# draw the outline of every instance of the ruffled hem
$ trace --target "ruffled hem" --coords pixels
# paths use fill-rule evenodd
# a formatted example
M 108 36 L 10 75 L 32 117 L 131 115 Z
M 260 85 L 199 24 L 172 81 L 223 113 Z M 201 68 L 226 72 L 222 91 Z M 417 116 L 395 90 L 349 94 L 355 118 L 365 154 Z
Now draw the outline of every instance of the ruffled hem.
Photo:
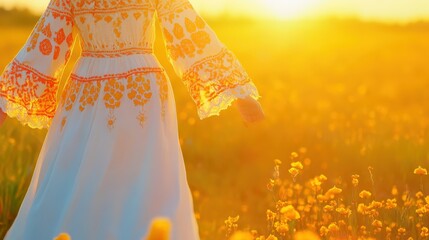
M 239 98 L 244 98 L 247 96 L 249 96 L 256 100 L 257 100 L 261 97 L 255 85 L 251 80 L 243 85 L 240 85 L 233 88 L 228 89 L 220 93 L 214 98 L 207 102 L 206 102 L 201 106 L 197 108 L 198 114 L 200 119 L 202 120 L 209 117 L 214 116 L 219 116 L 222 111 L 227 109 L 231 106 L 233 102 Z
M 10 101 L 8 101 L 2 97 L 0 97 L 0 109 L 2 109 L 8 116 L 12 118 L 16 118 L 21 124 L 25 126 L 27 125 L 31 128 L 38 129 L 46 129 L 50 126 L 52 121 L 52 117 L 48 116 L 40 115 L 29 115 L 27 109 L 21 105 Z

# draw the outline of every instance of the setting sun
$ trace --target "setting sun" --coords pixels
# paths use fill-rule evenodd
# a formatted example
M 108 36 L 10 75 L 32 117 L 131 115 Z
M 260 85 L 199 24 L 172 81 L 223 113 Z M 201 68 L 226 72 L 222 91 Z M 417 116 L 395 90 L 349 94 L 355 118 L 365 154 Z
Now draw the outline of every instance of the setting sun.
M 316 4 L 320 0 L 266 0 L 265 3 L 269 15 L 274 15 L 274 17 L 284 19 L 295 18 L 305 14 L 310 10 L 314 8 Z

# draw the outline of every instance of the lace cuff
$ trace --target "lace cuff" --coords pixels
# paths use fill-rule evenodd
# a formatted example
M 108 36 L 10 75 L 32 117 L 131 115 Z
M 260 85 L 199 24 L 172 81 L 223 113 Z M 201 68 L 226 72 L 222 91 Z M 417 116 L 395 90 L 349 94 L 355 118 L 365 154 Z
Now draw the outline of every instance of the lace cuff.
M 23 125 L 27 125 L 32 128 L 38 128 L 40 129 L 49 127 L 56 110 L 56 95 L 58 88 L 58 81 L 54 78 L 43 74 L 32 68 L 15 60 L 6 67 L 6 69 L 0 78 L 0 107 L 9 117 L 18 119 Z
M 196 104 L 200 120 L 215 115 L 220 115 L 220 111 L 226 109 L 231 106 L 232 102 L 238 98 L 243 98 L 246 96 L 250 96 L 256 100 L 260 98 L 257 88 L 240 63 L 233 53 L 228 48 L 223 48 L 218 54 L 202 59 L 191 66 L 183 75 L 183 80 L 192 98 Z

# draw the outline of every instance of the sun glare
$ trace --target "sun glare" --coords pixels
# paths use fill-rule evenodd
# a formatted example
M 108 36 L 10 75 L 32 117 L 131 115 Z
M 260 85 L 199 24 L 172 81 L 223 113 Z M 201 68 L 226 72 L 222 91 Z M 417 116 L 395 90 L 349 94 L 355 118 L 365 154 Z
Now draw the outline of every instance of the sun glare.
M 316 4 L 320 0 L 264 0 L 264 4 L 268 11 L 267 14 L 281 19 L 287 19 L 296 18 L 306 14 L 310 10 L 314 8 Z

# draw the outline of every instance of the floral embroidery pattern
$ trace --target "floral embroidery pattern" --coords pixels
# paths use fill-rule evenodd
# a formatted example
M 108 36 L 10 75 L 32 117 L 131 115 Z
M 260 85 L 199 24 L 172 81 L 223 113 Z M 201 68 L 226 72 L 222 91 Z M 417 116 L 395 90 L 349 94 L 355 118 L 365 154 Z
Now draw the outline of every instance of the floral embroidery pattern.
M 2 97 L 9 102 L 0 103 L 0 104 L 9 115 L 17 117 L 23 122 L 28 124 L 36 128 L 42 128 L 49 124 L 49 118 L 53 118 L 56 108 L 56 95 L 58 87 L 58 83 L 57 79 L 43 74 L 33 68 L 22 63 L 15 59 L 8 66 L 0 79 L 0 97 Z
M 63 131 L 65 125 L 67 121 L 67 117 L 63 117 L 62 121 L 61 122 L 61 126 L 60 131 Z
M 165 114 L 168 96 L 168 80 L 165 74 L 161 73 L 157 73 L 157 78 L 156 76 L 157 81 L 156 82 L 158 86 L 159 90 L 159 95 L 161 103 L 161 110 L 162 118 L 165 119 Z
M 72 32 L 72 29 L 74 25 L 71 15 L 65 12 L 57 10 L 55 7 L 61 6 L 63 2 L 56 0 L 51 2 L 43 16 L 41 17 L 30 36 L 30 41 L 26 49 L 28 53 L 35 49 L 38 44 L 38 50 L 44 55 L 48 56 L 55 52 L 52 56 L 53 60 L 57 60 L 60 55 L 61 49 L 66 47 L 62 46 L 65 39 L 67 39 L 67 49 L 70 48 L 74 40 Z M 65 21 L 66 28 L 56 25 L 51 25 L 52 19 L 55 20 Z M 64 60 L 68 61 L 69 56 L 68 49 L 64 53 Z M 39 41 L 39 37 L 44 36 L 43 40 Z M 58 45 L 53 45 L 54 42 Z
M 152 53 L 152 44 L 154 39 L 153 32 L 154 31 L 153 20 L 154 8 L 150 2 L 143 0 L 121 0 L 111 1 L 93 0 L 89 1 L 85 0 L 80 0 L 76 2 L 72 2 L 74 15 L 76 20 L 77 27 L 81 30 L 82 38 L 82 48 L 85 56 L 96 57 L 117 57 L 121 53 L 113 54 L 105 54 L 105 52 L 112 51 L 117 51 L 134 48 L 145 49 L 147 53 Z M 123 39 L 122 36 L 124 29 L 133 29 L 135 36 L 142 36 L 138 42 L 130 42 L 129 39 Z M 103 41 L 107 37 L 115 40 L 102 45 L 93 43 Z M 102 34 L 98 29 L 109 27 Z
M 81 57 L 100 58 L 112 58 L 123 57 L 135 54 L 152 54 L 155 37 L 154 15 L 157 14 L 168 55 L 175 70 L 182 79 L 196 104 L 201 119 L 218 113 L 229 105 L 235 98 L 247 95 L 259 97 L 256 87 L 233 54 L 223 46 L 209 26 L 196 12 L 188 0 L 70 0 L 51 0 L 49 5 L 37 23 L 23 49 L 0 77 L 0 107 L 11 116 L 15 116 L 25 123 L 38 128 L 47 128 L 56 111 L 56 95 L 59 85 L 58 81 L 71 55 L 72 48 L 78 33 L 82 49 Z M 161 108 L 161 115 L 164 120 L 168 102 L 169 83 L 167 75 L 161 67 L 144 67 L 134 66 L 131 70 L 125 73 L 86 77 L 72 73 L 66 84 L 60 100 L 61 108 L 68 112 L 74 109 L 79 112 L 94 106 L 107 108 L 107 128 L 114 128 L 116 120 L 115 112 L 122 106 L 121 102 L 126 99 L 140 110 L 136 120 L 143 127 L 147 119 L 145 108 L 153 97 L 152 86 L 157 86 Z M 67 114 L 61 121 L 61 130 L 67 125 Z M 98 65 L 91 65 L 90 69 Z
M 52 50 L 52 45 L 50 41 L 48 40 L 50 39 L 44 39 L 44 40 L 40 42 L 39 48 L 41 53 L 45 55 L 47 55 L 51 54 Z
M 166 44 L 166 47 L 170 57 L 176 62 L 179 58 L 183 58 L 187 57 L 194 58 L 197 54 L 201 55 L 206 47 L 208 45 L 212 42 L 210 34 L 206 30 L 207 25 L 203 19 L 198 15 L 191 16 L 181 19 L 180 13 L 186 10 L 191 10 L 194 8 L 187 1 L 185 5 L 183 3 L 167 13 L 162 14 L 160 18 L 167 23 L 163 28 L 163 32 Z
M 152 96 L 151 88 L 150 84 L 150 80 L 143 75 L 136 75 L 135 77 L 129 76 L 127 79 L 128 98 L 133 101 L 134 105 L 137 106 L 141 106 L 143 110 L 144 106 L 149 100 Z M 137 118 L 142 127 L 146 119 L 144 111 L 141 109 L 140 113 Z
M 115 122 L 116 118 L 114 115 L 113 110 L 120 107 L 121 99 L 123 95 L 124 89 L 124 85 L 119 81 L 117 81 L 113 78 L 108 80 L 104 88 L 104 102 L 106 107 L 109 111 L 108 122 L 108 126 L 111 130 L 112 129 Z
M 161 18 L 162 17 L 168 19 L 170 23 L 171 23 L 174 18 L 180 17 L 180 14 L 186 9 L 192 9 L 193 6 L 191 5 L 189 1 L 185 0 L 154 0 L 157 12 L 158 12 L 158 16 Z
M 88 78 L 80 77 L 76 75 L 72 74 L 71 78 L 67 83 L 61 97 L 61 105 L 66 111 L 70 111 L 75 105 L 82 112 L 89 106 L 94 106 L 101 96 L 104 104 L 109 113 L 107 123 L 109 129 L 114 128 L 116 117 L 113 111 L 120 107 L 122 99 L 126 95 L 128 99 L 132 101 L 134 106 L 142 108 L 137 117 L 139 124 L 143 127 L 146 120 L 146 114 L 143 107 L 148 103 L 152 96 L 151 81 L 151 76 L 149 74 L 155 74 L 157 84 L 165 81 L 158 79 L 166 76 L 162 73 L 163 69 L 159 68 L 142 68 L 120 74 L 112 74 Z M 162 99 L 167 98 L 163 92 Z M 77 102 L 79 96 L 79 102 Z
M 183 80 L 198 108 L 202 109 L 205 105 L 210 103 L 214 99 L 218 97 L 226 90 L 235 88 L 235 87 L 246 84 L 251 82 L 251 80 L 237 59 L 231 51 L 225 48 L 221 52 L 216 55 L 205 58 L 197 62 L 184 73 Z
M 87 105 L 92 106 L 94 106 L 95 103 L 98 98 L 99 94 L 99 90 L 101 86 L 101 84 L 99 81 L 95 81 L 93 82 L 87 82 L 83 87 L 83 91 L 79 101 L 80 103 L 79 110 L 82 111 L 84 110 Z

